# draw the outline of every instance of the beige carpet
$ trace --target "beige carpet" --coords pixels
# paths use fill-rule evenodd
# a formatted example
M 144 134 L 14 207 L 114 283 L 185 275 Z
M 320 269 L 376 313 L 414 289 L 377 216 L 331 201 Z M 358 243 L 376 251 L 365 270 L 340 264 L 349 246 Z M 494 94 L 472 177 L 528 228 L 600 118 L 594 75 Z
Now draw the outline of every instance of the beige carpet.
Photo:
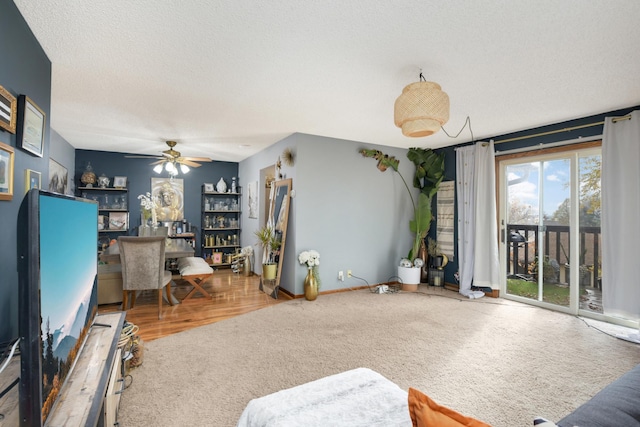
M 556 421 L 586 400 L 604 386 L 640 362 L 640 346 L 611 336 L 592 328 L 579 318 L 500 299 L 467 300 L 452 291 L 424 289 L 417 293 L 373 294 L 366 290 L 319 296 L 316 301 L 292 300 L 235 318 L 146 343 L 143 365 L 131 371 L 133 381 L 123 394 L 119 413 L 121 426 L 234 426 L 250 399 L 357 367 L 367 367 L 380 373 L 406 390 L 411 386 L 420 390 L 442 404 L 496 426 L 530 426 L 537 415 Z

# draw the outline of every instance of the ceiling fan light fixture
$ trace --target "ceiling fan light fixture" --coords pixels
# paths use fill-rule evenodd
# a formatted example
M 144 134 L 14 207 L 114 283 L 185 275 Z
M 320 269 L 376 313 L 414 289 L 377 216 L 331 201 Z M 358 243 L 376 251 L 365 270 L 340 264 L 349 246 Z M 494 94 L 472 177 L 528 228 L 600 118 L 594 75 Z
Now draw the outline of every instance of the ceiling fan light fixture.
M 167 161 L 165 164 L 165 170 L 170 173 L 174 171 L 175 169 L 175 167 L 172 162 Z
M 180 164 L 180 169 L 183 174 L 187 174 L 190 170 L 190 168 L 188 166 L 184 164 Z
M 157 164 L 153 169 L 153 170 L 155 173 L 159 174 L 161 173 L 163 169 L 163 165 L 161 164 Z
M 408 137 L 420 137 L 429 136 L 437 132 L 449 119 L 449 98 L 447 94 L 441 90 L 441 86 L 434 82 L 422 81 L 424 77 L 420 74 L 421 81 L 407 85 L 403 90 L 401 95 L 396 99 L 394 107 L 394 122 L 396 126 L 402 129 L 402 133 Z

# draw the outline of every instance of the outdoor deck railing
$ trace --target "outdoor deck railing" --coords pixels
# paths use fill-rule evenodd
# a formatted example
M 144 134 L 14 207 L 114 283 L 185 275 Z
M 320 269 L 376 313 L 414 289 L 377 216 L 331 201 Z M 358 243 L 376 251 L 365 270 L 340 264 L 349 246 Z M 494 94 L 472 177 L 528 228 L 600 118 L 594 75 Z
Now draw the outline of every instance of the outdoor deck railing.
M 539 225 L 507 224 L 507 274 L 529 274 L 530 266 L 535 263 L 538 252 L 539 240 Z M 579 257 L 581 271 L 590 271 L 593 286 L 599 287 L 601 254 L 600 241 L 601 227 L 579 227 L 581 252 Z M 550 261 L 555 259 L 558 267 L 564 268 L 569 265 L 571 252 L 570 226 L 547 225 L 544 232 L 544 253 Z M 568 274 L 565 279 L 568 283 Z

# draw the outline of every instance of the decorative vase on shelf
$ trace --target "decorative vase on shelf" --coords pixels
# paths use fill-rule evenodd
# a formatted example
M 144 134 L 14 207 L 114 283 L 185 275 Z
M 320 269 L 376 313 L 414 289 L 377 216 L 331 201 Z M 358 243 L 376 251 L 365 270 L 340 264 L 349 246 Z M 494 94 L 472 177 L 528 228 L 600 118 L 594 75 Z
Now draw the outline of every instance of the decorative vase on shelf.
M 316 299 L 318 295 L 318 287 L 317 280 L 314 274 L 312 268 L 308 268 L 308 273 L 304 281 L 304 290 L 305 300 L 312 301 Z
M 81 181 L 86 187 L 90 188 L 94 187 L 93 186 L 97 181 L 97 179 L 90 162 L 88 162 L 85 171 L 82 175 L 81 177 Z
M 216 185 L 216 191 L 219 193 L 225 193 L 227 189 L 227 185 L 222 176 Z
M 237 193 L 236 177 L 232 177 L 231 192 L 232 193 Z
M 98 178 L 98 184 L 100 188 L 106 188 L 109 186 L 110 180 L 108 177 L 103 174 Z

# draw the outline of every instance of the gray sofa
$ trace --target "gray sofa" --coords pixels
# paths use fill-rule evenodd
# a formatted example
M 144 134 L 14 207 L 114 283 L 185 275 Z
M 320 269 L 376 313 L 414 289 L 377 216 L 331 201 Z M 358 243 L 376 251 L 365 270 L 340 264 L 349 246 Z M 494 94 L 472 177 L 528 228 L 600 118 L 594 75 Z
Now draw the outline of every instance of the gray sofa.
M 575 410 L 556 423 L 558 427 L 608 427 L 612 426 L 629 427 L 640 426 L 640 365 L 637 366 L 607 386 L 590 399 Z

